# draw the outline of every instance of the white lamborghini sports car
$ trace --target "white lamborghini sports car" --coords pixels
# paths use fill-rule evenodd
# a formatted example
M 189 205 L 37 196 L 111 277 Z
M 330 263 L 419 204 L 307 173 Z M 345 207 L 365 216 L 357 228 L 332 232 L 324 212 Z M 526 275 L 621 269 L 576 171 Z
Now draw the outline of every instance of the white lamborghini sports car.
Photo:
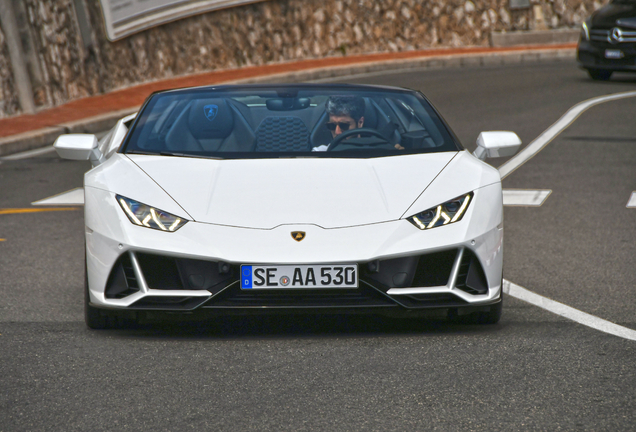
M 503 209 L 501 180 L 498 171 L 482 159 L 515 154 L 521 142 L 513 132 L 481 132 L 473 155 L 464 149 L 445 122 L 423 95 L 411 90 L 374 86 L 300 84 L 296 85 L 216 86 L 165 91 L 152 94 L 137 114 L 125 117 L 100 141 L 93 135 L 62 135 L 54 145 L 62 158 L 91 160 L 93 166 L 84 179 L 86 258 L 85 318 L 89 328 L 111 328 L 149 314 L 229 314 L 303 312 L 326 313 L 370 313 L 418 317 L 432 310 L 477 323 L 496 323 L 502 310 Z

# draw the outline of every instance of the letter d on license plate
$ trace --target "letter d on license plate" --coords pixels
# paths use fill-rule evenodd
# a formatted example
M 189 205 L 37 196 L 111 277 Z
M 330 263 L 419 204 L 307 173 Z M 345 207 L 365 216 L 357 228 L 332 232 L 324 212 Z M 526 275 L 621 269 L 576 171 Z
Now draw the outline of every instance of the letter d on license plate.
M 357 264 L 349 264 L 343 265 L 336 264 L 332 265 L 241 265 L 241 289 L 307 289 L 342 288 L 349 289 L 358 287 L 358 271 Z

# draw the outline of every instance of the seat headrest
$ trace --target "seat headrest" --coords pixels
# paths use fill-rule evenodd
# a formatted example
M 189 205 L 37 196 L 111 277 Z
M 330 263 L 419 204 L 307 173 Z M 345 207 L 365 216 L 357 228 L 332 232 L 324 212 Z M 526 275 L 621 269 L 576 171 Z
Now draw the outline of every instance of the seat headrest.
M 192 135 L 197 139 L 223 139 L 231 134 L 234 126 L 234 120 L 232 111 L 225 99 L 206 99 L 195 101 L 190 108 L 188 123 Z
M 376 110 L 372 102 L 369 98 L 364 98 L 365 104 L 364 118 L 364 122 L 363 127 L 366 128 L 376 128 L 378 123 L 378 118 Z

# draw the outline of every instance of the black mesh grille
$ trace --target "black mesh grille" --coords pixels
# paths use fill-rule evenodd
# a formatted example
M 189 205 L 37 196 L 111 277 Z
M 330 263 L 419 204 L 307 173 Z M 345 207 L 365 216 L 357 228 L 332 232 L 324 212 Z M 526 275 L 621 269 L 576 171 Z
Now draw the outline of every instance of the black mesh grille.
M 287 151 L 309 151 L 309 132 L 306 126 L 300 118 L 296 117 L 266 117 L 259 126 L 256 132 L 257 142 L 256 151 L 276 152 Z

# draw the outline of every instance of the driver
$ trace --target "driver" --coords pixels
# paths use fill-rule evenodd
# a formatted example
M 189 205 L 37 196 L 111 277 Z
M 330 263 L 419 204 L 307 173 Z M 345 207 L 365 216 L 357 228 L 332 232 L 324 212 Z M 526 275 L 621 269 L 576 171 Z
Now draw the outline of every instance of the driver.
M 326 111 L 329 117 L 325 125 L 334 139 L 339 135 L 347 131 L 362 128 L 364 123 L 365 102 L 363 98 L 355 96 L 332 96 L 327 100 L 326 107 Z M 314 147 L 311 151 L 328 151 L 330 144 Z M 395 148 L 399 150 L 405 149 L 400 145 L 395 143 Z
M 352 96 L 330 96 L 326 104 L 326 111 L 329 117 L 328 121 L 325 125 L 331 133 L 333 138 L 349 130 L 353 129 L 362 128 L 364 124 L 365 101 L 360 97 Z M 322 145 L 313 148 L 312 151 L 326 151 L 330 145 Z
M 327 100 L 326 109 L 329 119 L 325 126 L 330 130 L 333 138 L 351 129 L 362 128 L 364 124 L 364 119 L 365 103 L 362 98 L 354 96 L 332 96 Z

